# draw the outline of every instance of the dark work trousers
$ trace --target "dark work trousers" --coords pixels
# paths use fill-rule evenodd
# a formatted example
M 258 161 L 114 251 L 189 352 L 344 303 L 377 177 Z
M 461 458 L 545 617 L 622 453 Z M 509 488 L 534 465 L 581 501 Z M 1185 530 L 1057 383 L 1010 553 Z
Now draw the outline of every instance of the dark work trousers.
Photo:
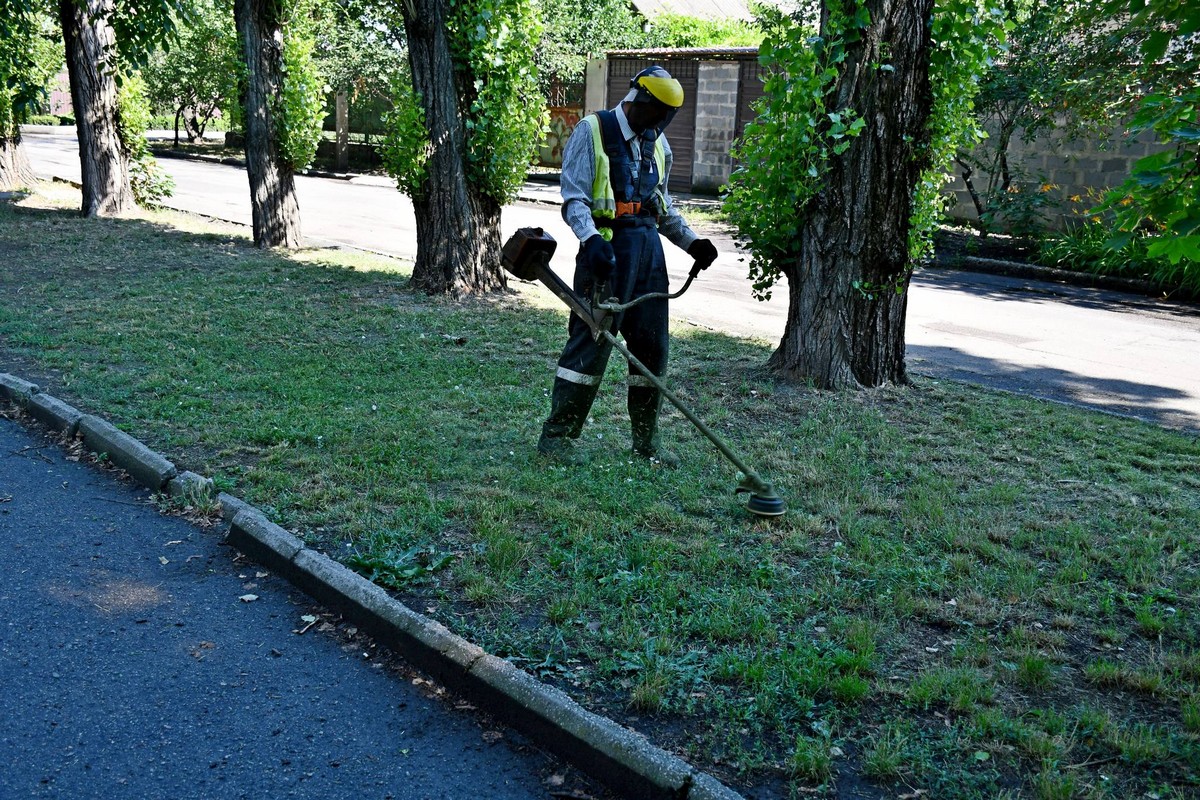
M 551 415 L 543 425 L 543 437 L 550 439 L 562 437 L 577 438 L 594 401 L 613 346 L 606 340 L 594 341 L 587 325 L 572 313 L 568 327 L 569 339 L 559 360 L 552 396 Z M 612 241 L 617 264 L 610 278 L 608 295 L 615 296 L 622 304 L 649 293 L 668 292 L 668 279 L 661 241 L 652 216 L 619 219 Z M 669 349 L 667 299 L 648 300 L 616 316 L 611 329 L 621 333 L 630 352 L 658 377 L 665 376 Z M 639 372 L 630 366 L 628 401 L 634 451 L 652 456 L 657 448 L 657 419 L 662 394 Z M 573 289 L 583 298 L 592 299 L 594 280 L 589 267 L 581 255 L 577 256 Z

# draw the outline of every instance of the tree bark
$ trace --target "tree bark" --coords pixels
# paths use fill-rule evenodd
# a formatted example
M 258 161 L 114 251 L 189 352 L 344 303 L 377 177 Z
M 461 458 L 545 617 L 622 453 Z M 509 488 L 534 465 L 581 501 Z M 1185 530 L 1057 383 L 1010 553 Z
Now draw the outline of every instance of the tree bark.
M 337 91 L 335 101 L 336 154 L 336 165 L 338 170 L 344 172 L 349 169 L 349 133 L 348 110 L 348 94 L 344 91 Z
M 846 44 L 847 53 L 826 106 L 830 112 L 854 109 L 867 126 L 843 154 L 833 156 L 824 187 L 810 202 L 802 232 L 800 257 L 786 272 L 789 284 L 789 316 L 784 336 L 769 365 L 790 377 L 810 381 L 822 388 L 856 388 L 907 383 L 904 330 L 910 273 L 908 235 L 916 187 L 928 160 L 928 120 L 932 103 L 929 75 L 931 49 L 930 24 L 933 0 L 866 0 L 871 22 L 858 42 Z M 879 70 L 880 64 L 891 64 L 895 71 Z
M 121 214 L 137 207 L 130 184 L 129 158 L 120 141 L 117 124 L 119 116 L 117 101 L 115 34 L 110 21 L 115 5 L 114 0 L 60 0 L 59 10 L 76 124 L 81 164 L 82 203 L 81 214 L 86 217 Z
M 447 0 L 410 0 L 404 4 L 404 19 L 414 86 L 421 100 L 432 148 L 427 167 L 427 177 L 418 197 L 413 198 L 418 244 L 412 285 L 430 294 L 464 295 L 504 290 L 507 286 L 500 260 L 500 204 L 470 185 L 467 178 L 466 132 L 459 104 L 460 93 L 446 30 Z
M 259 247 L 298 247 L 301 243 L 299 208 L 295 192 L 294 171 L 280 156 L 277 143 L 276 122 L 272 107 L 282 93 L 282 29 L 279 0 L 236 0 L 234 5 L 236 26 L 243 59 L 247 67 L 244 97 L 247 169 L 251 194 L 254 243 Z
M 0 190 L 7 191 L 32 185 L 36 179 L 36 175 L 29 161 L 21 140 L 19 129 L 7 134 L 0 133 Z

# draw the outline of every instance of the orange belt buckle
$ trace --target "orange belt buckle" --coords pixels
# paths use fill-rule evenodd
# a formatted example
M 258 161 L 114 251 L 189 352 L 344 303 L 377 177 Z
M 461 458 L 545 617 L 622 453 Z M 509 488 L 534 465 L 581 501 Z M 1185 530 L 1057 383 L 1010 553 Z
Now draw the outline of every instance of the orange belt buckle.
M 616 206 L 616 216 L 635 215 L 639 213 L 641 209 L 641 203 L 636 201 L 632 202 L 625 202 L 617 201 Z

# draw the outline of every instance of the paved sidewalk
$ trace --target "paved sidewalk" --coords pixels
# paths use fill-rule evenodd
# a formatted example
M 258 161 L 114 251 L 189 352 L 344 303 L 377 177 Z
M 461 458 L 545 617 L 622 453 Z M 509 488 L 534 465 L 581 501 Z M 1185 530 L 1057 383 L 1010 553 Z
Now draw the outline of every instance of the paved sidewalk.
M 0 682 L 5 688 L 0 724 L 0 798 L 276 798 L 541 798 L 579 786 L 574 774 L 486 718 L 453 709 L 453 702 L 290 587 L 219 543 L 218 533 L 157 512 L 144 489 L 68 457 L 58 444 L 7 419 L 0 419 L 0 548 L 5 554 L 0 596 Z

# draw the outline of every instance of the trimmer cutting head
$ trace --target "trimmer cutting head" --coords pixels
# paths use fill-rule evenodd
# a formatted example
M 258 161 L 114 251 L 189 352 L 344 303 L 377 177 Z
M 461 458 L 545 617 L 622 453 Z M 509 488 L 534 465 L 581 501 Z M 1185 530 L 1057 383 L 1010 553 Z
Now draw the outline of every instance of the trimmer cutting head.
M 786 513 L 786 504 L 775 492 L 771 484 L 764 481 L 756 474 L 749 473 L 744 475 L 734 493 L 749 493 L 747 509 L 750 513 L 764 517 L 778 517 Z
M 767 496 L 763 496 L 758 494 L 751 494 L 750 498 L 747 505 L 747 510 L 751 513 L 759 516 L 768 517 L 774 517 L 781 516 L 786 513 L 786 505 L 782 499 L 773 494 Z

